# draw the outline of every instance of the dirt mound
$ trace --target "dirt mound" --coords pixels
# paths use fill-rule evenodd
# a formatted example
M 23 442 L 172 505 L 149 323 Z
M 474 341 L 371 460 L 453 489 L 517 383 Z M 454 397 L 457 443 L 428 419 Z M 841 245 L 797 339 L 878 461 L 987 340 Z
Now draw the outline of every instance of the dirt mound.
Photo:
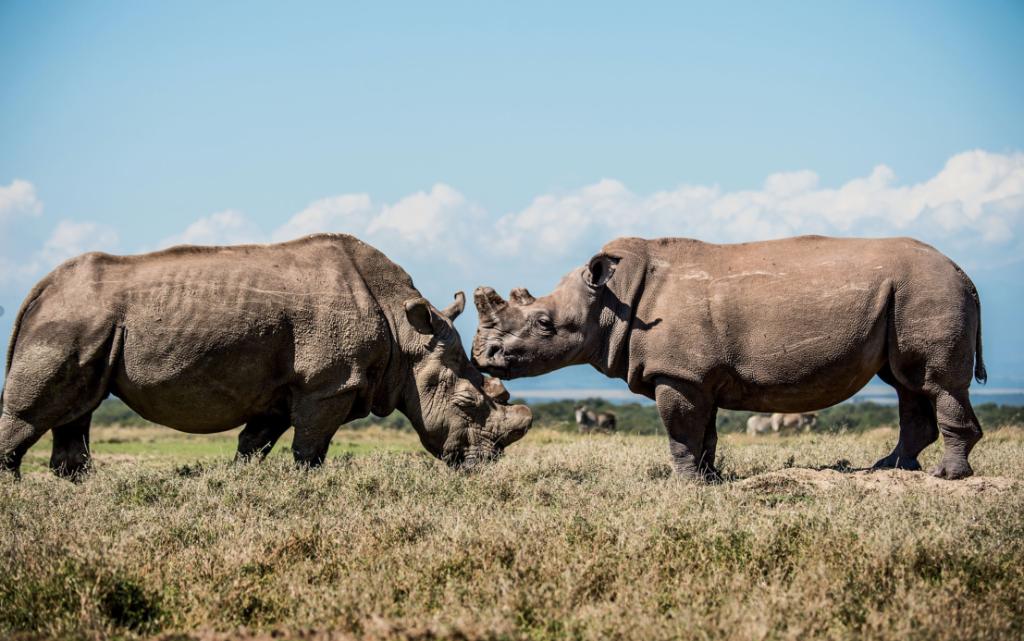
M 950 481 L 937 478 L 925 472 L 914 472 L 902 470 L 865 470 L 847 471 L 832 469 L 790 468 L 763 474 L 736 482 L 736 487 L 761 493 L 812 493 L 827 492 L 842 488 L 853 487 L 867 491 L 885 494 L 901 494 L 907 492 L 932 492 L 952 496 L 971 496 L 1006 492 L 1021 488 L 1023 484 L 1018 480 L 997 476 L 976 476 L 957 481 Z

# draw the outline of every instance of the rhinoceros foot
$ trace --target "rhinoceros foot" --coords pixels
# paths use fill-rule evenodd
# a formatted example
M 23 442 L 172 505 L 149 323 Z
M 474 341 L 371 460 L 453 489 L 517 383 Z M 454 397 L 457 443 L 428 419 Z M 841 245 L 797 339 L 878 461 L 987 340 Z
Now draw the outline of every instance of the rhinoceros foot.
M 920 464 L 916 458 L 904 456 L 894 452 L 879 460 L 873 464 L 872 469 L 900 469 L 912 471 L 918 471 L 922 469 Z
M 966 478 L 973 475 L 973 469 L 965 458 L 961 460 L 954 459 L 950 460 L 944 459 L 935 467 L 929 472 L 934 476 L 949 480 L 954 480 Z

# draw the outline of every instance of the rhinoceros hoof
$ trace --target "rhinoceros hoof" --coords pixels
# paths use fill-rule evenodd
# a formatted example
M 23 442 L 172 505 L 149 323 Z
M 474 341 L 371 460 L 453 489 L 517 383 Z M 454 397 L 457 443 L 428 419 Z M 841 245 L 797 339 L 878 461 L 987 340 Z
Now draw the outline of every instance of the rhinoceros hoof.
M 902 457 L 894 453 L 877 461 L 872 467 L 872 469 L 900 469 L 912 471 L 918 471 L 922 469 L 920 464 L 916 458 Z
M 973 475 L 973 470 L 969 464 L 965 461 L 950 462 L 945 460 L 931 470 L 931 474 L 936 477 L 951 480 L 955 480 L 965 478 Z

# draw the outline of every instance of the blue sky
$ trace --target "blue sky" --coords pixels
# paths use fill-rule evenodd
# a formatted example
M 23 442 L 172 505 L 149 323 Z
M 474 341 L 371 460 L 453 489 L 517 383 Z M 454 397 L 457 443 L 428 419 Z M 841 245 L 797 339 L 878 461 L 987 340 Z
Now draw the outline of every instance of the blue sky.
M 32 283 L 63 257 L 91 249 L 130 253 L 182 242 L 269 241 L 318 230 L 347 231 L 365 237 L 407 268 L 425 294 L 442 306 L 456 288 L 526 286 L 540 294 L 616 234 L 681 235 L 725 242 L 809 232 L 921 236 L 960 262 L 978 283 L 983 299 L 987 358 L 994 385 L 1024 386 L 1024 341 L 1019 332 L 1024 264 L 1024 7 L 1020 2 L 784 3 L 307 3 L 5 2 L 0 5 L 0 301 L 0 331 L 7 337 L 12 316 Z M 548 378 L 547 384 L 598 384 L 598 375 L 580 372 Z M 476 323 L 470 313 L 459 325 L 467 341 Z

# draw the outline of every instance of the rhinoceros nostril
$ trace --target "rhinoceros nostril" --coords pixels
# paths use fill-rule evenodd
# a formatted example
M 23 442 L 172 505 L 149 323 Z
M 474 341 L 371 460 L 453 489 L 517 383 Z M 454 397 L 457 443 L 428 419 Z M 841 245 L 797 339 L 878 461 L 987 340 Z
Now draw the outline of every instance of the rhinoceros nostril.
M 487 347 L 485 353 L 485 358 L 488 360 L 493 360 L 497 358 L 501 353 L 502 349 L 500 345 L 492 344 Z

